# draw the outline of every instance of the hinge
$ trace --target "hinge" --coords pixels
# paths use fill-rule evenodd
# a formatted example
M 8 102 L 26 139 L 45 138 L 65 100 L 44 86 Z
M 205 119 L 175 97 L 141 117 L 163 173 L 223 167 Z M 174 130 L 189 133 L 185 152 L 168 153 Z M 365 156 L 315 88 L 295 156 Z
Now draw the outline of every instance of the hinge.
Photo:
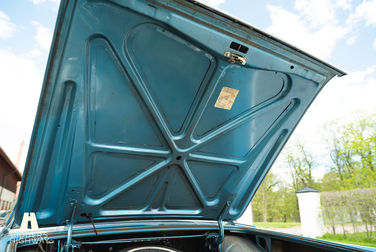
M 207 239 L 206 244 L 209 248 L 210 250 L 215 251 L 220 251 L 221 249 L 221 243 L 223 242 L 224 238 L 224 234 L 223 219 L 228 212 L 229 208 L 230 208 L 231 202 L 229 201 L 227 201 L 219 216 L 218 221 L 219 230 L 219 234 L 214 232 L 211 232 L 207 233 L 206 238 Z
M 73 226 L 75 219 L 77 205 L 77 201 L 75 200 L 71 200 L 69 204 L 71 212 L 70 217 L 71 218 L 66 220 L 67 227 L 68 225 L 67 241 L 65 245 L 65 249 L 64 250 L 65 252 L 69 252 L 71 247 L 73 252 L 75 247 L 80 247 L 80 243 L 73 240 L 72 241 L 72 236 Z
M 223 54 L 230 59 L 227 60 L 233 64 L 234 63 L 238 63 L 242 65 L 245 65 L 246 63 L 246 58 L 237 54 L 234 54 L 230 52 L 227 51 Z

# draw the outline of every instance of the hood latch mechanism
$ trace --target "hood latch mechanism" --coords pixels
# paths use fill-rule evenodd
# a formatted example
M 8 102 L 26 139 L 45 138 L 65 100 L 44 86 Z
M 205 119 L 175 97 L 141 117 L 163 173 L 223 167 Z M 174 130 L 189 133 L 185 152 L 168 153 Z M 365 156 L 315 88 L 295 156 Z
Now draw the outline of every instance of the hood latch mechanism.
M 229 58 L 228 61 L 233 64 L 236 63 L 240 63 L 238 64 L 245 65 L 246 63 L 246 58 L 237 54 L 234 54 L 230 52 L 226 51 L 224 54 L 224 56 Z
M 224 234 L 223 219 L 228 212 L 229 208 L 230 208 L 231 202 L 227 200 L 226 204 L 220 214 L 218 220 L 219 232 L 220 230 L 219 234 L 215 232 L 208 232 L 206 236 L 206 246 L 208 246 L 210 250 L 215 251 L 221 251 L 221 243 L 223 242 L 224 238 Z

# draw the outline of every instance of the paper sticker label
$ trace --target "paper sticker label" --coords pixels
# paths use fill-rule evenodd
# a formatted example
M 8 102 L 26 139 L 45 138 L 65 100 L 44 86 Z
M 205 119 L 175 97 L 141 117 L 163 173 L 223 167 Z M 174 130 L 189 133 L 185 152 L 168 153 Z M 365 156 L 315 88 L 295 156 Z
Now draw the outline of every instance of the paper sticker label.
M 223 87 L 215 104 L 214 107 L 229 110 L 231 110 L 233 104 L 236 98 L 239 91 L 239 90 L 227 87 Z

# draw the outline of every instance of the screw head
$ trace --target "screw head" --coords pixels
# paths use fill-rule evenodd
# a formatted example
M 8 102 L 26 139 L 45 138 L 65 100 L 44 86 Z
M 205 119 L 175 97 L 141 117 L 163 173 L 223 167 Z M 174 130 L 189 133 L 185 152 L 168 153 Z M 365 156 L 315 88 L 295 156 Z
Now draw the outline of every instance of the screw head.
M 108 251 L 111 251 L 109 252 L 113 251 L 113 248 L 112 247 L 109 247 Z

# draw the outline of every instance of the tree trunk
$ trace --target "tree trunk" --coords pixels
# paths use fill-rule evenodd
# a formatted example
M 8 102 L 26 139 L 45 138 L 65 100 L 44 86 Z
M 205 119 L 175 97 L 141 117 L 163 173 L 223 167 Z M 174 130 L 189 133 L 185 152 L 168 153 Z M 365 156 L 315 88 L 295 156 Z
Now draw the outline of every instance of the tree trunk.
M 263 222 L 267 222 L 267 199 L 266 192 L 263 196 Z
M 265 183 L 264 182 L 262 186 L 263 200 L 263 222 L 267 222 L 267 192 Z

